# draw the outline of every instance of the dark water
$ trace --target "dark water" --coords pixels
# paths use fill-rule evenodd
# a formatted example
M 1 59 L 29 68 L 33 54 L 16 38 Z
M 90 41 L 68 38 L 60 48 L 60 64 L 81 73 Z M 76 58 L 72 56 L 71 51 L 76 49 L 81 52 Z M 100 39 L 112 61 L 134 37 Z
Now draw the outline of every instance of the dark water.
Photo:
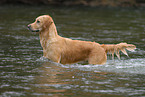
M 0 97 L 16 97 L 20 96 L 25 97 L 145 97 L 145 31 L 145 9 L 118 9 L 97 8 L 69 7 L 45 7 L 41 6 L 37 7 L 23 6 L 1 6 L 0 9 Z M 48 14 L 52 16 L 56 24 L 58 31 L 61 36 L 67 37 L 72 39 L 76 39 L 90 41 L 95 41 L 102 44 L 111 44 L 115 43 L 124 42 L 135 44 L 137 48 L 135 52 L 128 52 L 130 57 L 121 54 L 121 60 L 115 59 L 115 61 L 111 60 L 111 56 L 105 65 L 91 65 L 84 63 L 75 64 L 69 65 L 65 65 L 53 63 L 42 57 L 42 49 L 39 42 L 39 38 L 37 34 L 29 32 L 27 29 L 27 24 L 33 22 L 36 17 L 44 14 Z

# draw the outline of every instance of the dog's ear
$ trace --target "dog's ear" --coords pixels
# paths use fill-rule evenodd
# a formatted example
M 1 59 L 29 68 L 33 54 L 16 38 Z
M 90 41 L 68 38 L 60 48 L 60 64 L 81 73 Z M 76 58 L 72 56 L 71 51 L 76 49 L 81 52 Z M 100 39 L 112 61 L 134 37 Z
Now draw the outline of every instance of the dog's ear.
M 44 25 L 43 23 L 43 28 L 46 29 L 50 27 L 50 26 L 53 22 L 52 18 L 50 16 L 49 19 L 45 20 Z

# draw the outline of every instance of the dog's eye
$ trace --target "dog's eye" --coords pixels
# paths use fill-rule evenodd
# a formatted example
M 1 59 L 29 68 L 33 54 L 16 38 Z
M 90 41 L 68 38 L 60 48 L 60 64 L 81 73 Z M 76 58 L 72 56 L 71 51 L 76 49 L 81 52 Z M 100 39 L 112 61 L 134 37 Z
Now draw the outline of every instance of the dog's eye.
M 37 23 L 40 23 L 39 19 L 38 21 L 37 19 Z

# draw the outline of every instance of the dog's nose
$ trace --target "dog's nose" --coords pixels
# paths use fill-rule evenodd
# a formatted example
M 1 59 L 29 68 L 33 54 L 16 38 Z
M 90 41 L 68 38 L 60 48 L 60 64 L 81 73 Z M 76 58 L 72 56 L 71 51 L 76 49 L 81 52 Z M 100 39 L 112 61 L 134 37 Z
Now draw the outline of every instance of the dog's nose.
M 31 28 L 31 25 L 28 25 L 28 28 Z

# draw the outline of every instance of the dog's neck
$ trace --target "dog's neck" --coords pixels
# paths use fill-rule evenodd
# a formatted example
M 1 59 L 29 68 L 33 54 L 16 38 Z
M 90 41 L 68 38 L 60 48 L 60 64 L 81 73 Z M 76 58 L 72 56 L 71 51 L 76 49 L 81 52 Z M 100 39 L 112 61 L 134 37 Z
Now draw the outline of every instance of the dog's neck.
M 57 37 L 59 37 L 58 33 L 57 32 L 56 25 L 55 27 L 54 21 L 48 28 L 43 31 L 41 31 L 39 35 L 40 39 L 41 47 L 42 45 L 43 49 L 47 47 L 50 43 L 57 41 Z

